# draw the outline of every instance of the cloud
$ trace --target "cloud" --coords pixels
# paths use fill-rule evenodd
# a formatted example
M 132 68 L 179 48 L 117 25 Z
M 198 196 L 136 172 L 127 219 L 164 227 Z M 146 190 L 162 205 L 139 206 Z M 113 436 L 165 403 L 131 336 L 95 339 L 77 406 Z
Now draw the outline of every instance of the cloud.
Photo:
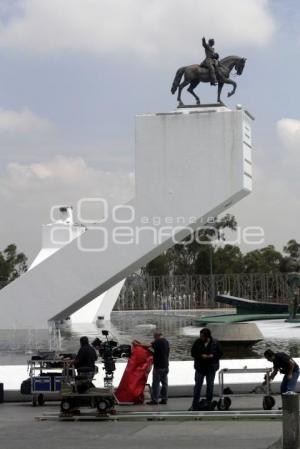
M 35 132 L 42 133 L 46 132 L 53 131 L 54 127 L 50 120 L 41 117 L 31 112 L 28 108 L 24 108 L 20 111 L 12 110 L 6 110 L 0 109 L 0 135 L 4 133 L 11 134 L 29 134 Z
M 285 150 L 294 153 L 294 157 L 300 157 L 300 120 L 284 118 L 277 122 L 277 132 Z
M 67 157 L 59 155 L 50 160 L 45 162 L 28 164 L 12 163 L 8 164 L 6 174 L 0 180 L 0 184 L 2 195 L 5 191 L 7 195 L 18 195 L 23 194 L 26 190 L 43 196 L 43 193 L 55 192 L 55 195 L 65 198 L 71 194 L 75 196 L 86 195 L 101 195 L 108 198 L 112 201 L 126 202 L 133 192 L 133 175 L 126 173 L 117 173 L 99 170 L 89 166 L 82 157 Z
M 17 110 L 0 109 L 0 175 L 10 162 L 24 160 L 31 161 L 37 158 L 41 158 L 41 153 L 44 153 L 56 142 L 59 135 L 59 128 L 49 119 L 38 115 L 33 112 L 26 106 Z
M 90 166 L 80 157 L 67 157 L 59 155 L 48 161 L 29 164 L 12 163 L 8 165 L 6 172 L 0 179 L 0 205 L 2 212 L 0 218 L 1 245 L 15 241 L 31 260 L 40 248 L 41 225 L 50 222 L 50 208 L 54 205 L 62 204 L 73 205 L 76 209 L 77 201 L 85 197 L 92 198 L 99 197 L 107 199 L 109 204 L 124 204 L 134 196 L 134 177 L 132 173 L 118 172 L 110 172 L 96 169 Z
M 59 128 L 49 119 L 36 114 L 27 107 L 24 107 L 17 110 L 0 109 L 0 175 L 6 167 L 11 161 L 31 161 L 41 157 L 41 153 L 45 153 L 58 140 L 59 134 Z
M 156 0 L 17 0 L 16 13 L 7 20 L 2 20 L 0 31 L 0 46 L 37 53 L 57 52 L 83 52 L 99 55 L 113 55 L 118 58 L 131 54 L 139 58 L 167 61 L 179 55 L 188 58 L 194 56 L 195 40 L 200 49 L 202 35 L 213 35 L 217 40 L 217 47 L 233 45 L 233 49 L 240 48 L 246 45 L 261 46 L 269 44 L 277 26 L 271 13 L 269 0 L 252 0 L 247 2 L 239 0 L 226 0 L 226 9 L 222 0 Z
M 280 251 L 289 239 L 297 239 L 300 243 L 300 227 L 299 229 L 300 214 L 299 175 L 300 155 L 300 120 L 284 118 L 275 123 L 278 137 L 281 144 L 279 156 L 275 157 L 269 152 L 261 148 L 255 148 L 253 152 L 254 161 L 253 174 L 254 172 L 253 193 L 246 198 L 234 207 L 231 212 L 236 214 L 239 223 L 242 227 L 249 226 L 262 226 L 265 233 L 265 241 L 262 246 L 269 244 L 275 244 Z M 243 249 L 248 251 L 254 249 L 248 246 Z

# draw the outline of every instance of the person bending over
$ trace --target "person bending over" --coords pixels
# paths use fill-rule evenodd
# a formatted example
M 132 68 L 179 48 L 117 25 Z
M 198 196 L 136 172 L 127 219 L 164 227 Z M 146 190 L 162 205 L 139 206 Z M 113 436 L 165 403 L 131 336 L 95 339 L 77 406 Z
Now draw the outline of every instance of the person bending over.
M 273 371 L 270 376 L 270 380 L 273 380 L 279 371 L 284 375 L 280 388 L 281 394 L 288 392 L 295 392 L 299 375 L 299 367 L 295 361 L 287 354 L 283 352 L 278 352 L 276 353 L 269 349 L 265 351 L 264 356 L 267 360 L 273 363 Z

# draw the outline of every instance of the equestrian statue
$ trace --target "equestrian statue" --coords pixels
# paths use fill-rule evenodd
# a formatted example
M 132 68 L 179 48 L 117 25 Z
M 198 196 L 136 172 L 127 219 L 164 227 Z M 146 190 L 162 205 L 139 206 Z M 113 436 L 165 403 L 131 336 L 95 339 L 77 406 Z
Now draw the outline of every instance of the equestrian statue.
M 172 85 L 171 92 L 173 95 L 178 90 L 177 98 L 179 107 L 184 106 L 181 97 L 182 89 L 189 85 L 187 91 L 193 95 L 196 100 L 196 104 L 200 105 L 200 98 L 195 94 L 194 90 L 200 82 L 209 83 L 212 85 L 218 85 L 218 92 L 217 101 L 221 104 L 221 93 L 224 84 L 229 84 L 233 86 L 233 90 L 228 93 L 228 97 L 232 96 L 235 93 L 237 85 L 229 76 L 234 67 L 237 75 L 241 75 L 243 71 L 246 62 L 246 58 L 242 58 L 237 56 L 229 56 L 220 60 L 217 52 L 216 54 L 214 47 L 215 43 L 214 39 L 209 39 L 207 43 L 206 40 L 203 36 L 202 43 L 205 50 L 206 57 L 202 63 L 182 67 L 178 69 Z

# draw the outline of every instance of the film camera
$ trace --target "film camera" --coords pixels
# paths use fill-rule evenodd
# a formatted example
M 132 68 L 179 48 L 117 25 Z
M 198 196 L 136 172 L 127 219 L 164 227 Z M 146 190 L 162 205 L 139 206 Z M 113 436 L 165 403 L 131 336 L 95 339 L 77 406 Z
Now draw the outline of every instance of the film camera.
M 103 366 L 104 372 L 105 370 L 104 385 L 108 387 L 112 386 L 114 372 L 116 369 L 115 360 L 121 358 L 129 358 L 131 355 L 131 346 L 124 344 L 119 345 L 118 342 L 112 339 L 109 339 L 109 331 L 105 330 L 102 330 L 102 334 L 105 338 L 105 340 L 101 340 L 97 338 L 92 342 L 92 346 L 97 350 L 102 360 Z

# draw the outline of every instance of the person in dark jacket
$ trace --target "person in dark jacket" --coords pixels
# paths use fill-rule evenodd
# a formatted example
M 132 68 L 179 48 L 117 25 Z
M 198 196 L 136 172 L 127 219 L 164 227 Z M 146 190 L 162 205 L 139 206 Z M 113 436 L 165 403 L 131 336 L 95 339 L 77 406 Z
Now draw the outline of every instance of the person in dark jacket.
M 152 400 L 146 404 L 152 405 L 163 404 L 167 404 L 168 398 L 168 383 L 169 361 L 169 357 L 170 349 L 169 342 L 163 336 L 160 332 L 156 331 L 153 336 L 154 336 L 154 341 L 151 343 L 150 348 L 152 347 L 153 351 L 153 371 L 152 390 L 151 394 Z M 159 403 L 159 397 L 161 397 L 161 401 Z M 161 389 L 159 388 L 161 383 Z
M 222 356 L 221 348 L 219 342 L 212 337 L 210 329 L 204 327 L 200 332 L 200 337 L 194 343 L 191 350 L 191 354 L 194 359 L 195 377 L 195 384 L 193 398 L 193 403 L 189 410 L 197 410 L 201 395 L 201 390 L 205 378 L 206 380 L 206 399 L 209 404 L 213 398 L 214 381 L 216 372 L 219 368 L 219 361 Z
M 87 372 L 93 373 L 96 371 L 95 362 L 97 359 L 97 355 L 95 350 L 89 343 L 88 337 L 84 336 L 80 338 L 80 348 L 75 359 L 74 364 L 78 371 Z
M 273 380 L 279 370 L 284 376 L 281 385 L 281 394 L 288 392 L 295 392 L 299 375 L 299 367 L 297 363 L 287 354 L 283 352 L 279 352 L 275 353 L 269 349 L 265 351 L 264 356 L 267 360 L 273 363 L 273 371 L 270 376 L 270 380 Z

